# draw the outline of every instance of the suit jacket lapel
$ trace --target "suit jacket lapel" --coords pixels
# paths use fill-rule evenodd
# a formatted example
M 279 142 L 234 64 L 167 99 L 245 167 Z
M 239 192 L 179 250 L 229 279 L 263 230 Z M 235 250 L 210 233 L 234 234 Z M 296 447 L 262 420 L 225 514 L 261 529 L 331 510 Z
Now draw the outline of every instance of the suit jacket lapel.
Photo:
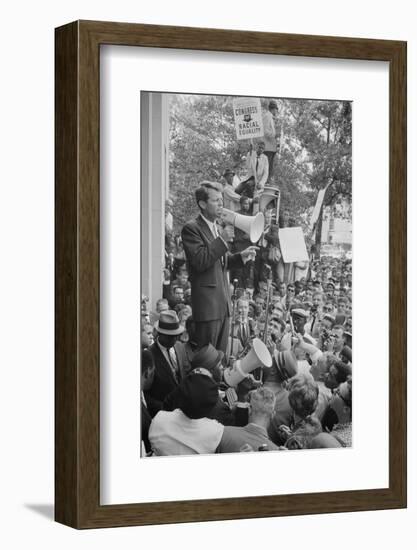
M 197 222 L 202 232 L 208 241 L 210 242 L 214 241 L 215 238 L 207 224 L 200 214 L 196 219 Z M 224 261 L 219 263 L 221 263 L 222 271 L 225 271 L 227 268 L 227 254 L 221 257 L 223 257 Z
M 159 346 L 155 341 L 155 344 L 156 348 L 161 360 L 159 364 L 162 365 L 165 373 L 176 385 L 178 383 L 177 382 L 175 378 L 170 365 L 159 347 Z
M 214 240 L 214 236 L 211 231 L 207 224 L 204 220 L 201 215 L 199 215 L 196 220 L 201 230 L 208 241 L 211 242 Z

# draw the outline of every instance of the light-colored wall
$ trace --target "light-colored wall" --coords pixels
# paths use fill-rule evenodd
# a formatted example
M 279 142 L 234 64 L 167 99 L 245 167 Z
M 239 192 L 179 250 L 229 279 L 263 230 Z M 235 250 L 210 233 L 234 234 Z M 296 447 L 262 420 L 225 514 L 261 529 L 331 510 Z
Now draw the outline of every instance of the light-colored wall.
M 169 186 L 168 159 L 168 99 L 166 94 L 141 92 L 141 157 L 142 161 L 141 168 L 141 220 L 141 288 L 143 293 L 149 296 L 151 308 L 155 307 L 156 300 L 162 296 L 162 272 L 164 265 L 164 234 L 165 200 Z
M 267 549 L 350 550 L 371 547 L 376 550 L 411 549 L 416 547 L 417 489 L 417 356 L 414 334 L 417 330 L 417 110 L 417 19 L 413 2 L 405 0 L 395 2 L 308 0 L 290 1 L 265 0 L 261 2 L 212 0 L 208 3 L 192 3 L 188 0 L 140 2 L 129 1 L 69 0 L 54 3 L 5 0 L 1 7 L 3 25 L 0 35 L 2 57 L 1 80 L 1 147 L 0 180 L 3 193 L 0 208 L 1 259 L 0 334 L 1 399 L 0 508 L 0 546 L 5 549 L 79 550 L 142 549 Z M 405 510 L 183 525 L 78 532 L 51 522 L 54 487 L 53 445 L 54 277 L 54 190 L 53 177 L 54 153 L 54 27 L 79 18 L 88 19 L 162 24 L 408 40 L 409 64 L 408 94 L 409 98 L 409 333 L 409 509 Z M 371 409 L 367 421 L 371 434 L 374 420 Z M 227 484 L 227 475 L 219 471 L 219 481 Z M 266 475 L 286 475 L 277 469 Z M 246 475 L 262 475 L 262 472 L 247 472 Z

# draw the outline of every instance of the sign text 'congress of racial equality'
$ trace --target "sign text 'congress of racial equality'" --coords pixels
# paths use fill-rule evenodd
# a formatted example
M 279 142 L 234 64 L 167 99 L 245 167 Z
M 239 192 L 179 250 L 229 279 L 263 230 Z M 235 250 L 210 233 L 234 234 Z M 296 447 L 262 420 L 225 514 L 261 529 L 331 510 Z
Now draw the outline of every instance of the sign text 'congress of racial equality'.
M 260 98 L 237 98 L 233 100 L 233 109 L 235 124 L 237 140 L 258 138 L 264 135 Z

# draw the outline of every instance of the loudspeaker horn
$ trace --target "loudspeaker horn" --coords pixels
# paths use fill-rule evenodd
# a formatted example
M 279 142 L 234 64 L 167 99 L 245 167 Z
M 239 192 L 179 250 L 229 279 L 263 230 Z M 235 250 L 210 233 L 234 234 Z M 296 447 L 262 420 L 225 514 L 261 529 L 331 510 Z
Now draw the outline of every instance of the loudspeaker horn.
M 245 357 L 235 362 L 232 367 L 229 368 L 224 371 L 224 379 L 227 384 L 232 387 L 235 387 L 255 369 L 261 366 L 270 368 L 272 365 L 272 358 L 265 344 L 259 338 L 255 338 L 252 342 L 252 347 Z
M 262 212 L 257 213 L 255 216 L 248 216 L 236 213 L 230 210 L 223 208 L 221 218 L 227 223 L 236 227 L 249 235 L 249 237 L 252 243 L 256 243 L 260 238 L 264 230 L 265 222 L 264 216 Z
M 277 188 L 270 186 L 265 186 L 262 195 L 260 196 L 259 203 L 259 209 L 260 211 L 264 211 L 271 201 L 274 200 L 278 201 L 280 192 Z

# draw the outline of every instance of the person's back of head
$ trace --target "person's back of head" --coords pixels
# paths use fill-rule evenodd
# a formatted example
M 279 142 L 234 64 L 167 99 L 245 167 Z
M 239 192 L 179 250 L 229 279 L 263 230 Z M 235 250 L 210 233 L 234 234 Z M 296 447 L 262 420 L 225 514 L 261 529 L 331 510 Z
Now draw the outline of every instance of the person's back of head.
M 289 386 L 289 402 L 295 414 L 301 418 L 305 418 L 310 415 L 313 414 L 317 406 L 319 390 L 317 385 L 312 376 L 308 374 L 300 373 L 291 379 Z
M 179 398 L 179 407 L 186 416 L 191 419 L 200 419 L 208 416 L 217 402 L 218 398 L 218 386 L 210 375 L 202 374 L 191 372 L 181 383 L 178 390 Z
M 292 450 L 301 449 L 311 448 L 311 446 L 313 439 L 322 433 L 322 427 L 320 421 L 314 416 L 310 415 L 303 419 L 299 424 L 293 433 L 292 436 L 288 439 L 286 444 L 287 448 Z

